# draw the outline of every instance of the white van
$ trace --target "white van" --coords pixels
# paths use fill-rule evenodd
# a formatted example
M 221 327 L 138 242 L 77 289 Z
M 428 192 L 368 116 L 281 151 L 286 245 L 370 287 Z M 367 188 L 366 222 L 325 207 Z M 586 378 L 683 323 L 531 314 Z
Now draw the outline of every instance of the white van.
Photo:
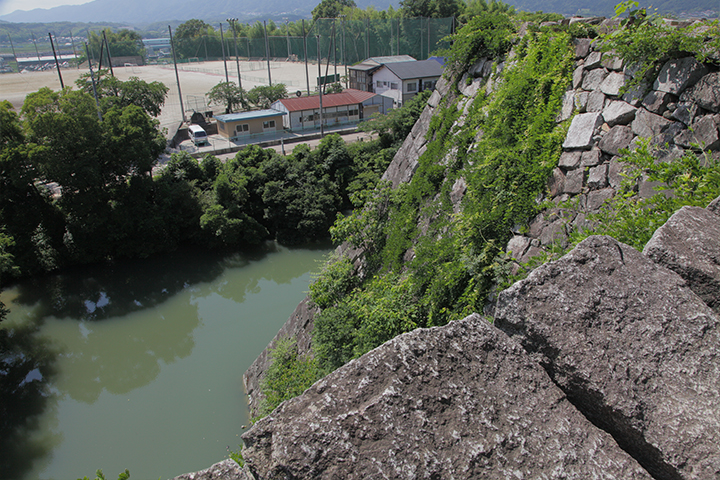
M 209 143 L 207 134 L 203 128 L 197 125 L 189 125 L 188 130 L 189 136 L 195 145 L 202 145 L 206 143 Z

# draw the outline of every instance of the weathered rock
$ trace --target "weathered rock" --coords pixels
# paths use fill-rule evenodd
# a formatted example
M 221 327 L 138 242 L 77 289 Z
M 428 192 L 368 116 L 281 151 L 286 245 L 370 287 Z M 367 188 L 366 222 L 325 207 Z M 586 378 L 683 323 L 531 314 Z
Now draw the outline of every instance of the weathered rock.
M 585 108 L 586 112 L 601 112 L 605 104 L 606 96 L 600 91 L 593 91 L 588 94 L 586 105 Z
M 453 210 L 457 213 L 461 211 L 461 202 L 467 190 L 467 183 L 463 177 L 459 177 L 455 182 L 450 193 L 450 199 L 453 206 Z
M 707 209 L 686 206 L 680 209 L 661 227 L 656 232 L 642 251 L 653 260 L 679 274 L 693 291 L 718 313 L 720 309 L 720 216 Z
M 562 147 L 567 149 L 580 148 L 586 149 L 591 147 L 593 143 L 593 138 L 596 128 L 602 124 L 602 118 L 600 112 L 579 114 L 574 116 Z
M 575 89 L 579 88 L 581 84 L 583 79 L 584 67 L 581 65 L 577 67 L 576 68 L 573 73 L 573 79 L 572 88 Z
M 594 189 L 598 189 L 606 187 L 608 183 L 607 178 L 607 174 L 608 168 L 607 164 L 603 164 L 595 167 L 590 168 L 588 175 L 587 184 L 589 188 Z
M 576 91 L 575 96 L 575 104 L 577 109 L 579 113 L 585 113 L 587 110 L 587 106 L 589 98 L 589 92 L 581 91 Z
M 433 109 L 429 104 L 425 108 L 409 134 L 406 138 L 382 177 L 382 180 L 386 180 L 391 182 L 393 189 L 402 183 L 408 182 L 412 177 L 418 166 L 418 159 L 426 149 L 426 145 L 427 141 L 425 137 L 432 117 Z
M 637 110 L 638 109 L 623 101 L 610 101 L 608 105 L 604 109 L 602 113 L 605 121 L 611 127 L 618 125 L 626 125 L 634 119 Z
M 565 175 L 559 167 L 556 167 L 553 171 L 552 175 L 548 181 L 548 187 L 551 197 L 554 197 L 562 193 L 565 180 Z
M 559 244 L 564 247 L 566 245 L 567 233 L 565 228 L 566 222 L 562 219 L 557 219 L 544 227 L 538 237 L 541 245 L 546 246 L 554 244 Z
M 656 90 L 678 95 L 687 88 L 693 85 L 707 73 L 707 67 L 696 61 L 694 57 L 687 57 L 680 59 L 676 59 L 670 60 L 665 63 L 653 85 L 653 90 Z
M 605 68 L 610 70 L 621 71 L 623 68 L 623 60 L 614 52 L 607 52 L 603 54 L 601 64 Z
M 602 53 L 597 51 L 593 51 L 586 57 L 584 65 L 587 70 L 595 69 L 600 66 L 602 58 Z
M 188 473 L 175 477 L 171 480 L 253 480 L 252 477 L 248 476 L 236 462 L 228 458 L 227 460 L 217 463 L 206 469 L 198 472 Z
M 603 81 L 607 76 L 607 73 L 604 69 L 600 68 L 588 71 L 584 76 L 582 83 L 582 89 L 590 91 L 591 90 L 598 90 Z
M 611 155 L 618 155 L 620 149 L 628 148 L 634 136 L 631 127 L 620 125 L 616 125 L 607 132 L 598 145 L 600 150 Z
M 691 99 L 698 105 L 704 109 L 717 113 L 720 112 L 720 72 L 716 72 L 703 76 L 693 88 L 690 94 Z
M 588 38 L 577 38 L 573 40 L 575 48 L 575 58 L 577 59 L 584 58 L 588 55 L 592 39 Z
M 675 119 L 687 125 L 691 125 L 694 120 L 699 108 L 696 104 L 692 103 L 683 102 L 678 104 L 676 108 L 670 116 L 673 119 Z
M 601 151 L 598 149 L 594 149 L 582 152 L 581 159 L 581 167 L 590 167 L 595 166 L 601 163 Z
M 580 162 L 582 153 L 579 151 L 571 151 L 569 152 L 563 152 L 560 157 L 558 165 L 563 168 L 569 169 L 573 169 L 580 165 Z
M 532 239 L 528 237 L 520 235 L 514 235 L 508 243 L 506 248 L 507 253 L 514 258 L 518 259 L 522 257 L 530 246 Z
M 586 204 L 586 210 L 590 212 L 597 210 L 601 207 L 604 203 L 615 195 L 615 191 L 611 188 L 605 188 L 591 191 L 587 194 Z
M 642 108 L 637 110 L 635 118 L 632 123 L 632 131 L 638 136 L 646 138 L 647 137 L 652 138 L 659 137 L 673 122 L 659 115 L 654 114 Z
M 717 316 L 685 284 L 677 274 L 651 261 L 639 252 L 608 237 L 589 237 L 563 258 L 538 268 L 525 279 L 499 294 L 494 324 L 522 343 L 525 349 L 541 362 L 552 378 L 566 393 L 571 401 L 595 424 L 614 435 L 623 449 L 631 453 L 656 479 L 711 479 L 720 476 L 720 341 Z
M 611 72 L 603 81 L 600 86 L 600 90 L 607 95 L 610 96 L 616 97 L 620 95 L 620 89 L 624 86 L 625 82 L 625 74 L 622 72 Z
M 583 186 L 584 175 L 585 173 L 584 169 L 580 168 L 568 172 L 566 176 L 563 189 L 563 193 L 572 194 L 578 194 L 582 192 Z
M 647 110 L 658 115 L 662 115 L 667 109 L 668 104 L 672 103 L 677 101 L 677 97 L 667 92 L 652 91 L 643 98 L 642 104 Z
M 621 186 L 624 179 L 622 175 L 625 168 L 624 164 L 619 161 L 617 157 L 613 157 L 610 161 L 608 167 L 608 183 L 611 187 L 617 191 Z
M 694 144 L 699 145 L 702 150 L 717 150 L 720 146 L 720 135 L 718 132 L 718 127 L 714 119 L 711 115 L 706 115 L 692 125 L 692 130 L 688 129 L 684 130 L 674 138 L 674 142 L 678 145 L 684 147 L 689 148 Z
M 283 403 L 269 416 L 260 420 L 244 435 L 246 465 L 259 480 L 272 479 L 469 478 L 630 479 L 651 478 L 633 460 L 618 448 L 611 437 L 593 426 L 573 408 L 543 370 L 514 342 L 478 315 L 474 314 L 464 319 L 431 329 L 421 329 L 399 336 L 335 371 L 308 389 L 303 395 Z

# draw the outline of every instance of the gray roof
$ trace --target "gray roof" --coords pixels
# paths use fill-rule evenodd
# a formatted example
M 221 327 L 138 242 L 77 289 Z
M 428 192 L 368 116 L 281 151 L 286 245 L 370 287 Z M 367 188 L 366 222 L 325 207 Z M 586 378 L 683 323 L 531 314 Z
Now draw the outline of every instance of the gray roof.
M 390 63 L 383 66 L 387 68 L 399 78 L 403 80 L 417 78 L 436 77 L 442 75 L 443 71 L 443 68 L 437 60 L 426 60 L 422 61 L 415 61 L 395 63 Z
M 401 62 L 416 61 L 416 59 L 409 55 L 397 55 L 393 56 L 385 56 L 371 57 L 365 61 L 371 60 L 381 65 L 389 63 L 396 63 Z
M 224 123 L 232 122 L 236 121 L 254 119 L 284 115 L 287 113 L 272 109 L 266 109 L 264 110 L 249 111 L 236 113 L 217 115 L 214 118 L 218 121 Z

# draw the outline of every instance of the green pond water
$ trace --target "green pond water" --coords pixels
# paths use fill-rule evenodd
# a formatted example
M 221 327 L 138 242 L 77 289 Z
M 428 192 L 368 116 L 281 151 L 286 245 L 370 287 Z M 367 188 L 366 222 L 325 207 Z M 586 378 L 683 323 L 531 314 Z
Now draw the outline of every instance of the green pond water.
M 3 419 L 0 443 L 0 479 L 77 479 L 102 469 L 109 480 L 127 468 L 133 480 L 167 478 L 208 467 L 238 447 L 243 425 L 249 424 L 241 375 L 270 341 L 308 290 L 312 271 L 317 271 L 330 246 L 290 250 L 270 243 L 259 252 L 226 256 L 186 251 L 142 261 L 86 268 L 25 282 L 2 292 L 0 298 L 12 312 L 0 326 L 0 415 Z

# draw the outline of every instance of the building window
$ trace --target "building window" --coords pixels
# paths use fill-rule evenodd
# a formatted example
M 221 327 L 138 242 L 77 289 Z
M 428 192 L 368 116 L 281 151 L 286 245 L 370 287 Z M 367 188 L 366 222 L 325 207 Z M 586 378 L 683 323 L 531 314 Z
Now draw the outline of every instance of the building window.
M 238 134 L 249 131 L 249 124 L 238 124 L 236 127 L 236 133 Z
M 398 84 L 396 82 L 392 82 L 391 85 L 391 89 L 394 90 L 398 90 Z
M 350 110 L 349 108 L 348 115 L 351 116 L 358 116 L 359 114 L 359 109 L 357 108 L 351 108 Z
M 436 82 L 430 81 L 424 81 L 423 84 L 423 90 L 430 90 L 434 88 L 434 83 Z
M 266 129 L 271 128 L 275 128 L 275 121 L 273 120 L 269 120 L 271 121 L 264 121 L 263 124 L 263 128 Z
M 417 90 L 417 83 L 413 82 L 407 84 L 407 92 L 416 92 Z

